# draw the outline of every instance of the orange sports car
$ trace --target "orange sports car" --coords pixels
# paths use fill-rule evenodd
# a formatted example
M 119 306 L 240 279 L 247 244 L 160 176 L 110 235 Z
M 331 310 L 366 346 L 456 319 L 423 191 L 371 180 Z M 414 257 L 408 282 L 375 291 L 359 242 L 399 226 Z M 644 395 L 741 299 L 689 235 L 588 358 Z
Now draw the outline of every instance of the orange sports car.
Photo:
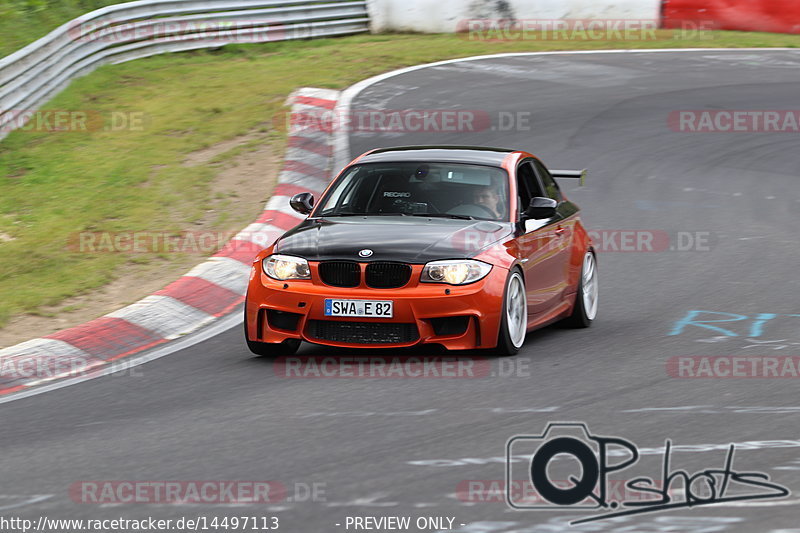
M 245 337 L 251 351 L 262 356 L 294 354 L 302 341 L 332 346 L 377 348 L 437 344 L 451 350 L 490 349 L 498 354 L 513 355 L 522 347 L 527 332 L 559 320 L 576 327 L 588 327 L 596 317 L 598 305 L 597 261 L 592 242 L 580 219 L 578 207 L 566 198 L 553 177 L 583 178 L 586 171 L 549 171 L 538 158 L 526 152 L 503 149 L 467 147 L 404 147 L 373 150 L 352 161 L 329 185 L 317 203 L 309 192 L 292 197 L 291 208 L 308 217 L 255 257 L 245 305 Z

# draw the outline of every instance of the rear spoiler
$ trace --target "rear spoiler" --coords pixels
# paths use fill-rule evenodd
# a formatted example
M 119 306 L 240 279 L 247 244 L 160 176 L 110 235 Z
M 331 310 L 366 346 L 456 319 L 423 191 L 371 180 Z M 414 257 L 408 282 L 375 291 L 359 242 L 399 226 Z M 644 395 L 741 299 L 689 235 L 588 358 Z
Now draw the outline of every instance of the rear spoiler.
M 584 186 L 587 174 L 587 168 L 582 170 L 550 170 L 551 175 L 555 178 L 576 178 L 580 179 L 580 186 Z

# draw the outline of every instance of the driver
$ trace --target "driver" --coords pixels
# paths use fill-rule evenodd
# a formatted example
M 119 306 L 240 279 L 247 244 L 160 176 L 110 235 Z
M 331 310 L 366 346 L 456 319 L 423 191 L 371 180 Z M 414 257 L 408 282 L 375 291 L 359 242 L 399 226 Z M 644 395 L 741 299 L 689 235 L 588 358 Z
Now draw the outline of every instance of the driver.
M 500 197 L 496 190 L 491 186 L 480 186 L 474 190 L 473 202 L 485 208 L 491 212 L 496 219 L 504 219 L 504 214 L 501 206 Z

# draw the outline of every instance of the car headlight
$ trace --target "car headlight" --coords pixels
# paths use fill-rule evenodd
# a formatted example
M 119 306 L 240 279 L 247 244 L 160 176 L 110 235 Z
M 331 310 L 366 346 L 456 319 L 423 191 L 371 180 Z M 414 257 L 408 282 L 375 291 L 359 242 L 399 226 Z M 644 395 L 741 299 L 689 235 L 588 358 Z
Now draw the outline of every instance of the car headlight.
M 264 272 L 271 278 L 282 281 L 292 279 L 311 279 L 308 263 L 305 259 L 299 257 L 276 254 L 267 257 L 262 261 Z
M 423 269 L 421 277 L 421 282 L 438 283 L 445 283 L 453 285 L 461 285 L 475 282 L 483 278 L 488 274 L 492 267 L 490 264 L 475 260 L 447 260 L 443 261 L 436 261 L 427 263 Z

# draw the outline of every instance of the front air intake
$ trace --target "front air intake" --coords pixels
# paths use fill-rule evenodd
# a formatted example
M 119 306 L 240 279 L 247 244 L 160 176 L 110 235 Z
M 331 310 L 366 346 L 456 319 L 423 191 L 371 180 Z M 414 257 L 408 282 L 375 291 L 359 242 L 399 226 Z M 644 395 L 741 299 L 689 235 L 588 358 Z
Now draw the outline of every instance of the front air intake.
M 334 342 L 360 344 L 407 344 L 418 340 L 419 334 L 416 325 L 411 323 L 352 322 L 321 320 L 309 320 L 307 328 L 307 334 L 310 338 Z

